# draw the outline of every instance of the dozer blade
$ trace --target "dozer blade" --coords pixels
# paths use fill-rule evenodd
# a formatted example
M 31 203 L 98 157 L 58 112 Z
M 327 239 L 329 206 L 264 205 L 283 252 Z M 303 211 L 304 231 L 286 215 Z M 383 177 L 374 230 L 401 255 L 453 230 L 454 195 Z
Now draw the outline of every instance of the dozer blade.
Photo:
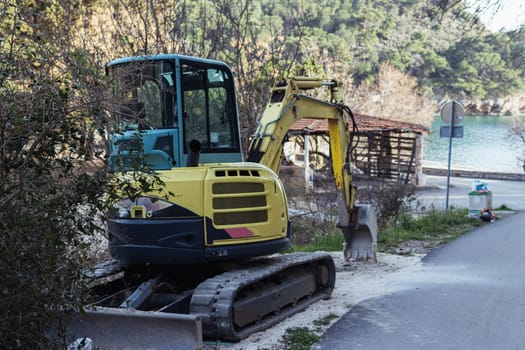
M 360 205 L 355 205 L 352 214 L 351 221 L 349 227 L 343 228 L 343 232 L 345 240 L 343 253 L 346 261 L 353 259 L 358 260 L 365 260 L 372 259 L 374 262 L 377 261 L 376 253 L 377 239 L 377 222 L 375 213 L 372 206 L 362 204 Z
M 198 315 L 175 314 L 169 313 L 142 311 L 127 309 L 97 307 L 75 315 L 68 320 L 66 334 L 67 340 L 71 343 L 80 338 L 88 338 L 92 340 L 95 349 L 119 349 L 134 350 L 153 349 L 157 350 L 168 349 L 184 350 L 191 349 L 200 349 L 202 345 L 202 331 L 201 320 Z

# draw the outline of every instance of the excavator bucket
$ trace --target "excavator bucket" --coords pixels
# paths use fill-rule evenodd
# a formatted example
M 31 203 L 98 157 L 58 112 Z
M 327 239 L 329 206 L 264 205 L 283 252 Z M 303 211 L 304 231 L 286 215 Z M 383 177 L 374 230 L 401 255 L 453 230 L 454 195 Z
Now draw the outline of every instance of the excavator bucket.
M 192 315 L 157 312 L 147 312 L 130 309 L 125 309 L 97 307 L 75 315 L 70 318 L 67 323 L 66 337 L 70 344 L 91 344 L 97 349 L 126 349 L 130 350 L 153 349 L 160 350 L 164 349 L 177 350 L 198 349 L 202 348 L 202 327 L 200 315 Z M 69 348 L 80 349 L 85 349 L 80 345 L 74 345 Z M 83 343 L 82 338 L 87 339 Z
M 377 240 L 377 225 L 376 216 L 372 206 L 363 204 L 356 204 L 353 210 L 349 227 L 343 228 L 343 233 L 345 240 L 343 253 L 346 261 L 353 259 L 356 260 L 366 260 L 370 259 L 377 262 L 376 252 Z

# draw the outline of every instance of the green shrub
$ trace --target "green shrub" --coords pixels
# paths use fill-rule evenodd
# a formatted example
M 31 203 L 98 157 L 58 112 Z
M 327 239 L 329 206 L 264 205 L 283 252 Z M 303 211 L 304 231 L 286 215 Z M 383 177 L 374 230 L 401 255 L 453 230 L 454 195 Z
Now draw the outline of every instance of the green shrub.
M 331 222 L 325 222 L 320 224 L 307 218 L 301 218 L 297 217 L 292 220 L 292 235 L 293 251 L 317 251 L 321 250 L 328 251 L 342 251 L 344 239 L 340 230 Z
M 102 85 L 102 79 L 87 61 L 90 56 L 72 48 L 62 35 L 70 29 L 64 21 L 75 19 L 70 4 L 48 3 L 29 6 L 23 2 L 11 2 L 0 15 L 0 71 L 0 99 L 2 103 L 0 110 L 0 291 L 0 349 L 60 349 L 65 345 L 61 336 L 63 311 L 77 309 L 83 304 L 84 286 L 81 274 L 89 255 L 93 254 L 90 244 L 94 233 L 100 229 L 97 215 L 103 208 L 100 194 L 104 190 L 105 176 L 93 169 L 88 174 L 85 165 L 99 152 L 93 146 L 93 135 L 102 129 L 103 114 L 99 89 Z
M 381 229 L 378 235 L 378 251 L 388 251 L 390 248 L 399 246 L 400 243 L 411 240 L 424 241 L 430 241 L 437 245 L 445 243 L 465 233 L 482 224 L 479 220 L 467 217 L 467 209 L 454 209 L 447 211 L 441 211 L 433 210 L 422 215 L 416 218 L 407 214 L 402 216 L 398 223 L 385 226 Z
M 281 342 L 287 350 L 309 350 L 314 343 L 318 341 L 321 338 L 306 327 L 296 327 L 287 329 L 283 337 Z
M 416 217 L 408 213 L 403 214 L 396 223 L 385 224 L 378 231 L 378 251 L 387 252 L 404 242 L 411 241 L 427 241 L 436 246 L 447 242 L 465 233 L 482 224 L 479 220 L 467 217 L 467 209 L 454 209 L 447 211 L 441 211 L 433 210 Z M 333 223 L 317 224 L 311 224 L 310 219 L 300 218 L 294 218 L 292 229 L 296 238 L 293 248 L 294 251 L 342 251 L 344 239 L 342 233 Z

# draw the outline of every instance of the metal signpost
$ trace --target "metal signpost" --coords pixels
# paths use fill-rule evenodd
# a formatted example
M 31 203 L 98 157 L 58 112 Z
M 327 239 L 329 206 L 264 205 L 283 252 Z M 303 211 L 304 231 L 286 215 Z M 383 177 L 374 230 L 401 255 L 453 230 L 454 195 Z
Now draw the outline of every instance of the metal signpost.
M 452 142 L 452 138 L 463 138 L 463 126 L 459 126 L 464 116 L 464 110 L 463 105 L 456 101 L 449 101 L 442 106 L 440 113 L 442 120 L 446 123 L 448 123 L 448 126 L 441 126 L 440 131 L 440 137 L 449 137 L 448 160 L 447 178 L 446 199 L 446 210 L 448 210 L 449 202 L 450 173 L 451 162 Z

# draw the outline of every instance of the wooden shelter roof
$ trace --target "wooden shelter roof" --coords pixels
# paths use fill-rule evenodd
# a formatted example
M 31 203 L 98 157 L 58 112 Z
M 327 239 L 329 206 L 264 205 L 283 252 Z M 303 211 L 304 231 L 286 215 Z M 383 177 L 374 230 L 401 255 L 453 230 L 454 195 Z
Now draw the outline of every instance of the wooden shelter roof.
M 377 131 L 404 132 L 420 134 L 427 134 L 431 131 L 426 127 L 419 124 L 392 120 L 359 114 L 354 114 L 355 119 L 357 126 L 359 132 Z M 297 134 L 323 134 L 328 132 L 328 121 L 325 119 L 302 119 L 295 122 L 289 130 L 290 133 Z

